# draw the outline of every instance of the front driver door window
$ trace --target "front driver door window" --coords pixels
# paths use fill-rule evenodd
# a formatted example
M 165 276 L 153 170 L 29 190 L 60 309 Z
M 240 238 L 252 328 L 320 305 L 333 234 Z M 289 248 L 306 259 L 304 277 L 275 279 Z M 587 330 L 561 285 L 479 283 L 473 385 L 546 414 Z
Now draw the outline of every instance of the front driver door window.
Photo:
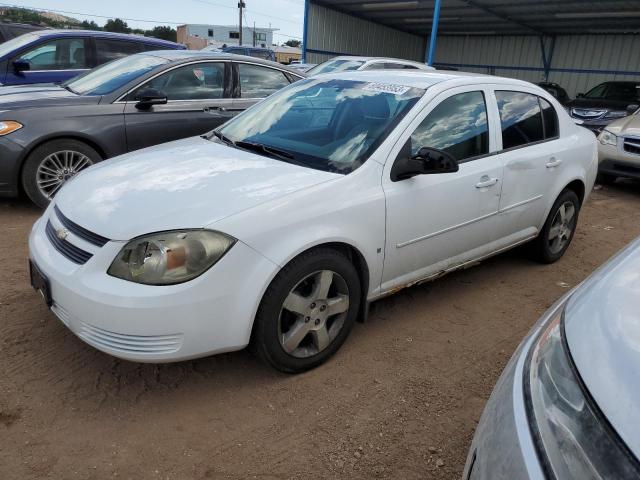
M 491 109 L 487 108 L 487 92 L 477 88 L 461 87 L 437 96 L 414 121 L 407 131 L 402 133 L 386 164 L 383 186 L 387 204 L 387 236 L 382 286 L 384 290 L 432 275 L 482 255 L 491 249 L 489 244 L 496 239 L 494 234 L 500 197 L 502 166 L 490 153 L 492 149 L 489 126 Z M 443 150 L 454 156 L 459 164 L 459 171 L 454 173 L 420 175 L 404 180 L 392 182 L 389 173 L 398 155 L 417 153 L 422 146 Z
M 202 62 L 172 69 L 144 83 L 128 95 L 125 110 L 125 117 L 129 151 L 169 141 L 203 134 L 217 127 L 229 119 L 234 113 L 226 79 L 230 77 L 229 62 Z M 163 105 L 155 105 L 146 109 L 135 107 L 144 92 L 150 88 L 167 96 L 167 103 Z
M 31 69 L 21 72 L 15 72 L 10 64 L 7 84 L 36 83 L 52 83 L 64 81 L 86 71 L 89 67 L 86 48 L 84 39 L 76 38 L 66 38 L 48 41 L 22 52 L 11 61 L 27 61 Z

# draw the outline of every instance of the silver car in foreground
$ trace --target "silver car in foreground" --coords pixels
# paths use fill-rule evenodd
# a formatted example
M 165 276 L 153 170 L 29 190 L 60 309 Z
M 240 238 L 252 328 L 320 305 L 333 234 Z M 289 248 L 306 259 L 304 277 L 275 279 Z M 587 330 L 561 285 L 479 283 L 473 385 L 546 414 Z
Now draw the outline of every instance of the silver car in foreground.
M 640 478 L 640 299 L 640 238 L 621 252 L 548 310 L 521 344 L 502 374 L 486 406 L 476 431 L 466 463 L 463 480 L 492 479 L 610 479 L 623 480 Z

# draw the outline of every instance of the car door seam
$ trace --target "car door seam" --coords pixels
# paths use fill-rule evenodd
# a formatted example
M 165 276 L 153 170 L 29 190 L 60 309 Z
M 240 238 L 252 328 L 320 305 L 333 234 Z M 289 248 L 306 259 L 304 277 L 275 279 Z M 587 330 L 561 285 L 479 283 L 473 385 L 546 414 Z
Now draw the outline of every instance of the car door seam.
M 399 249 L 412 244 L 443 234 L 462 227 L 467 226 L 479 221 L 484 220 L 496 215 L 500 212 L 497 209 L 496 211 L 473 219 L 438 231 L 400 243 L 396 244 L 396 248 Z

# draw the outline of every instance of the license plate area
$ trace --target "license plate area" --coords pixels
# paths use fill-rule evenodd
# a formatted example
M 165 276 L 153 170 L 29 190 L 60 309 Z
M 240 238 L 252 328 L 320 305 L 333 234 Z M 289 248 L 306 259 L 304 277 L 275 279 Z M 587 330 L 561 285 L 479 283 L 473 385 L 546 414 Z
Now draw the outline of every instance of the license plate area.
M 30 283 L 33 288 L 41 294 L 47 306 L 51 308 L 53 301 L 51 295 L 49 280 L 38 268 L 30 259 L 29 261 Z

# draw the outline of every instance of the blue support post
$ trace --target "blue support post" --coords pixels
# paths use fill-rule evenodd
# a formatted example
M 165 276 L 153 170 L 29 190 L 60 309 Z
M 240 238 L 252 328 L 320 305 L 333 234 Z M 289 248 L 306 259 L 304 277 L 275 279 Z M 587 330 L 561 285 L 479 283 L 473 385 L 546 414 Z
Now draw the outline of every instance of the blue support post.
M 308 25 L 309 3 L 310 0 L 305 0 L 304 7 L 303 31 L 302 57 L 301 59 L 302 63 L 306 63 L 307 57 L 307 52 L 308 30 Z
M 434 61 L 435 53 L 437 38 L 437 34 L 439 22 L 440 12 L 441 0 L 435 0 L 433 20 L 432 24 L 431 34 L 428 51 L 427 64 L 432 67 Z

